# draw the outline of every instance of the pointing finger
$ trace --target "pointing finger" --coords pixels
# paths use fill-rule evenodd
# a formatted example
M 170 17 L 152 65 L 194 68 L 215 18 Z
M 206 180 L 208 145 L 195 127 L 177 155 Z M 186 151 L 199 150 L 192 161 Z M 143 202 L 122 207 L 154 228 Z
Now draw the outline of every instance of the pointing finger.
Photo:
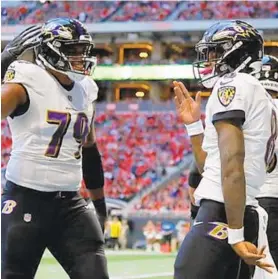
M 257 260 L 256 265 L 262 269 L 263 269 L 269 273 L 271 273 L 272 275 L 273 271 L 274 265 L 264 262 L 258 261 Z

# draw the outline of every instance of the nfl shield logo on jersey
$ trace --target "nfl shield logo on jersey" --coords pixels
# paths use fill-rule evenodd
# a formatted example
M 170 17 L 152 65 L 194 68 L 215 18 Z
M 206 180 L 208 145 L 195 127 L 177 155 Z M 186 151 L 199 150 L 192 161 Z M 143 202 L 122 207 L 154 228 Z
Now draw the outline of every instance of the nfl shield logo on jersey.
M 226 107 L 227 106 L 233 101 L 235 94 L 236 91 L 234 86 L 225 86 L 218 89 L 218 98 L 221 104 Z
M 15 75 L 15 71 L 13 69 L 9 69 L 9 71 L 8 69 L 4 77 L 4 82 L 10 81 L 14 79 Z
M 23 218 L 25 222 L 30 222 L 32 218 L 32 215 L 29 213 L 25 213 L 24 216 L 24 218 Z

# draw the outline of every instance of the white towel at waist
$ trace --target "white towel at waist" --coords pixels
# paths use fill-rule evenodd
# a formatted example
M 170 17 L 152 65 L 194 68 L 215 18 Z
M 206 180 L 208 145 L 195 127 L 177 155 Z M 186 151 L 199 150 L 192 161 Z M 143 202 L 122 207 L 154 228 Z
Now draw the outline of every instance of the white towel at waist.
M 267 230 L 268 219 L 268 215 L 267 213 L 262 207 L 258 206 L 256 209 L 257 212 L 259 217 L 259 227 L 258 244 L 258 248 L 260 248 L 264 246 L 266 246 L 266 248 L 264 252 L 266 254 L 266 258 L 262 260 L 268 263 L 275 265 L 269 250 L 269 246 L 266 232 Z M 278 272 L 276 268 L 272 269 L 273 273 L 271 274 L 258 267 L 256 267 L 255 272 L 253 279 L 278 279 Z

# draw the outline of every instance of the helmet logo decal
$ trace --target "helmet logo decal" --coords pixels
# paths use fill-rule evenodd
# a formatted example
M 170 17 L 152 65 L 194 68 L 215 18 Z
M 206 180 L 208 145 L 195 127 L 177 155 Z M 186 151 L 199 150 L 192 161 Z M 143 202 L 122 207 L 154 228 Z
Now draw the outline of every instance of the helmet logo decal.
M 61 38 L 62 39 L 67 39 L 71 40 L 73 37 L 70 29 L 67 27 L 61 25 L 51 24 L 50 24 L 46 26 L 46 28 L 41 32 L 45 35 L 50 35 L 50 38 L 53 39 L 57 37 Z
M 227 31 L 222 31 L 217 33 L 213 36 L 213 40 L 219 40 L 225 38 L 233 38 L 234 32 L 230 30 L 225 30 Z
M 249 38 L 253 35 L 254 37 L 256 34 L 253 30 L 249 28 L 245 29 L 240 26 L 234 26 L 231 30 L 227 30 L 216 33 L 213 37 L 213 40 L 229 39 L 231 39 L 235 40 L 239 38 Z
M 237 39 L 238 37 L 247 38 L 251 37 L 251 35 L 255 36 L 256 35 L 254 31 L 255 30 L 248 29 L 246 30 L 242 30 L 242 31 L 235 34 L 235 38 L 233 39 Z

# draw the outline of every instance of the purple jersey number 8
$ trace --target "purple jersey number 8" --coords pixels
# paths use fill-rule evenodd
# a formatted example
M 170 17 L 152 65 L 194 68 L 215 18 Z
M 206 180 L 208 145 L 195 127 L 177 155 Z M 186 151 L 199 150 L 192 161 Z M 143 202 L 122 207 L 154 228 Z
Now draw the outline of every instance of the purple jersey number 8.
M 62 145 L 63 138 L 67 132 L 69 125 L 71 121 L 71 114 L 67 112 L 63 112 L 47 110 L 47 123 L 52 124 L 58 125 L 58 127 L 54 133 L 49 143 L 46 151 L 44 155 L 48 157 L 57 158 L 59 155 L 60 149 Z M 80 150 L 83 143 L 84 143 L 89 132 L 88 122 L 88 118 L 85 113 L 81 112 L 77 114 L 77 117 L 73 129 L 73 136 L 79 145 L 77 151 L 72 155 L 77 159 L 81 159 Z
M 275 167 L 277 162 L 277 158 L 275 156 L 275 144 L 277 137 L 277 118 L 276 113 L 273 109 L 272 111 L 271 120 L 271 135 L 267 143 L 266 151 L 265 156 L 265 160 L 266 168 L 268 173 L 271 173 Z

